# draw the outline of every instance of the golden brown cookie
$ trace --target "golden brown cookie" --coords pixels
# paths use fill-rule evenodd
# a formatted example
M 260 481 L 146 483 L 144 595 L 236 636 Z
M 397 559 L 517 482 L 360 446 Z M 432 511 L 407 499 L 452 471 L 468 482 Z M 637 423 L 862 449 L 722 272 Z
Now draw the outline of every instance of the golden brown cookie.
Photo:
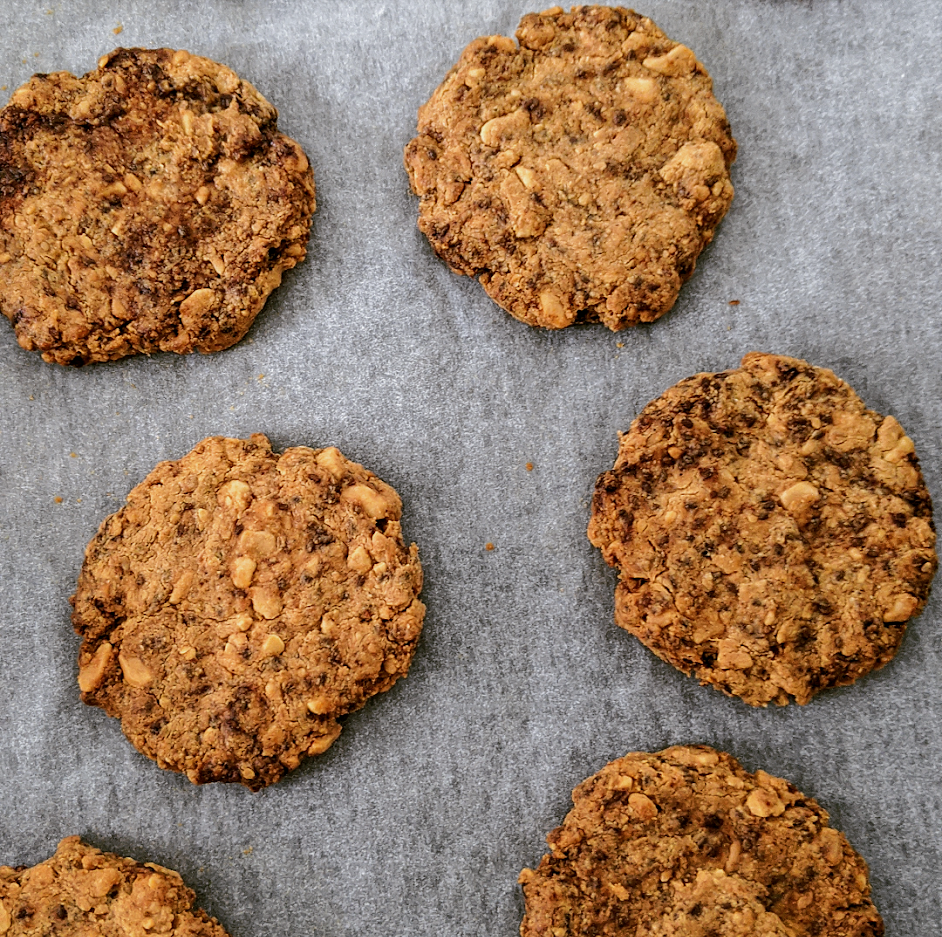
M 35 76 L 17 91 L 0 113 L 0 311 L 11 321 L 21 347 L 40 351 L 46 361 L 65 364 L 110 360 L 136 353 L 219 351 L 242 338 L 285 270 L 303 260 L 315 201 L 313 175 L 301 146 L 276 130 L 277 112 L 253 87 L 224 66 L 183 51 L 120 49 L 100 59 L 98 69 L 79 79 L 66 72 Z
M 146 935 L 173 937 L 226 937 L 226 933 L 216 920 L 201 909 L 193 909 L 195 897 L 176 872 L 151 863 L 143 864 L 85 845 L 76 835 L 61 841 L 53 858 L 32 867 L 0 867 L 0 932 L 9 937 L 139 937 Z
M 579 321 L 599 321 L 614 330 L 656 319 L 669 310 L 733 198 L 729 170 L 737 151 L 724 110 L 713 95 L 711 79 L 690 49 L 669 39 L 648 19 L 622 7 L 588 6 L 524 15 L 514 40 L 499 35 L 473 41 L 418 115 L 418 134 L 405 149 L 405 162 L 413 191 L 420 197 L 419 226 L 438 255 L 456 272 L 477 277 L 491 297 L 518 320 L 556 330 Z
M 334 448 L 315 450 L 295 446 L 278 456 L 262 434 L 246 440 L 208 437 L 179 461 L 162 463 L 128 495 L 126 506 L 106 519 L 88 547 L 73 602 L 73 625 L 84 640 L 79 655 L 79 683 L 83 700 L 120 719 L 128 740 L 162 767 L 184 772 L 192 782 L 238 781 L 255 790 L 278 780 L 305 756 L 323 753 L 341 733 L 339 719 L 406 676 L 426 611 L 418 596 L 423 579 L 416 546 L 405 547 L 400 528 L 401 503 L 396 491 Z
M 869 411 L 854 391 L 831 372 L 797 359 L 753 352 L 745 356 L 738 370 L 690 376 L 647 405 L 622 439 L 614 468 L 598 477 L 588 537 L 620 575 L 616 593 L 616 622 L 677 668 L 751 704 L 808 702 L 820 689 L 847 684 L 890 661 L 901 643 L 906 621 L 924 607 L 937 565 L 931 503 L 911 441 L 895 418 Z
M 760 771 L 750 775 L 730 756 L 705 746 L 676 746 L 656 754 L 634 753 L 612 762 L 573 791 L 574 806 L 561 825 L 546 838 L 552 850 L 535 870 L 525 869 L 520 876 L 526 903 L 521 937 L 754 937 L 880 937 L 884 932 L 882 921 L 870 898 L 867 866 L 841 833 L 829 826 L 827 812 L 788 782 Z

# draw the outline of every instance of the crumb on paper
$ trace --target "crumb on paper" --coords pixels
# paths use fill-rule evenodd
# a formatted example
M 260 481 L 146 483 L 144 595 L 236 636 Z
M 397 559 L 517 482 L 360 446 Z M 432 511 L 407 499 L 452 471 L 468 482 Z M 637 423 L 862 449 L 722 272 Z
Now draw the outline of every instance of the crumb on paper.
M 493 551 L 495 549 L 495 545 L 491 542 L 487 542 L 485 545 L 485 550 L 489 551 Z
M 742 302 L 738 299 L 734 299 L 729 301 L 729 305 L 732 306 L 737 306 Z
M 616 347 L 621 348 L 623 348 L 625 343 L 623 342 L 617 342 L 616 345 Z
M 527 462 L 525 466 L 527 472 L 528 471 L 529 472 L 533 470 L 534 466 L 532 462 Z
M 250 846 L 242 850 L 243 854 L 243 855 L 248 856 L 252 854 L 254 850 L 254 847 Z
M 77 454 L 73 451 L 71 451 L 70 454 L 70 458 L 77 458 Z
M 55 504 L 59 504 L 63 503 L 63 498 L 60 496 L 55 496 L 54 499 Z
M 264 373 L 260 373 L 258 376 L 257 380 L 261 381 L 262 380 L 264 379 L 265 375 Z
M 123 25 L 119 22 L 116 27 L 112 30 L 115 35 L 119 35 L 123 30 Z

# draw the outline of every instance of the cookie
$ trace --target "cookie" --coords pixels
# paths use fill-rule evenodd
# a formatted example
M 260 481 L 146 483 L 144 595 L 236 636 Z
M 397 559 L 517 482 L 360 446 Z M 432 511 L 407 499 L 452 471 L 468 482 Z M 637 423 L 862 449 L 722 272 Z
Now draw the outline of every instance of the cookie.
M 73 626 L 82 637 L 78 680 L 83 700 L 118 718 L 131 744 L 164 768 L 184 772 L 193 783 L 238 781 L 255 790 L 278 780 L 305 756 L 323 753 L 341 733 L 339 719 L 406 676 L 426 611 L 418 596 L 423 579 L 416 546 L 405 547 L 400 528 L 401 501 L 392 488 L 335 449 L 289 448 L 279 457 L 262 434 L 246 440 L 210 437 L 177 462 L 163 462 L 128 495 L 126 506 L 105 520 L 88 546 L 73 601 Z
M 560 827 L 546 837 L 551 848 L 536 870 L 525 869 L 520 876 L 526 904 L 521 937 L 577 937 L 593 935 L 636 937 L 879 937 L 885 933 L 881 918 L 871 900 L 867 866 L 842 834 L 828 825 L 828 813 L 788 782 L 760 771 L 750 775 L 729 755 L 704 746 L 676 746 L 656 754 L 634 753 L 612 762 L 573 791 L 574 806 Z
M 418 115 L 418 134 L 404 150 L 412 191 L 420 197 L 419 226 L 435 251 L 456 272 L 478 278 L 491 298 L 521 321 L 554 330 L 582 321 L 600 322 L 614 330 L 656 319 L 670 309 L 734 196 L 728 172 L 737 152 L 724 110 L 713 95 L 711 78 L 690 49 L 669 39 L 650 20 L 622 7 L 586 6 L 524 15 L 516 34 L 519 44 L 504 36 L 483 37 L 472 42 Z
M 111 360 L 137 353 L 217 351 L 235 344 L 245 333 L 285 271 L 303 259 L 315 203 L 313 175 L 302 147 L 276 130 L 277 112 L 253 87 L 224 66 L 183 51 L 120 49 L 99 59 L 98 69 L 79 79 L 66 72 L 35 76 L 16 91 L 0 114 L 0 311 L 12 322 L 20 346 L 41 352 L 44 360 L 66 365 Z
M 895 418 L 868 410 L 854 391 L 830 371 L 787 357 L 750 352 L 737 370 L 690 376 L 647 405 L 623 437 L 614 468 L 598 477 L 588 537 L 620 575 L 616 593 L 616 621 L 673 666 L 753 705 L 806 703 L 823 688 L 847 684 L 888 662 L 898 650 L 907 620 L 924 608 L 937 564 L 931 502 L 911 441 Z
M 99 850 L 81 842 L 77 835 L 61 841 L 53 858 L 32 867 L 0 866 L 0 932 L 7 937 L 79 937 L 140 937 L 145 934 L 187 937 L 226 937 L 226 933 L 216 920 L 200 909 L 193 909 L 195 895 L 183 882 L 178 873 L 151 863 L 144 864 Z

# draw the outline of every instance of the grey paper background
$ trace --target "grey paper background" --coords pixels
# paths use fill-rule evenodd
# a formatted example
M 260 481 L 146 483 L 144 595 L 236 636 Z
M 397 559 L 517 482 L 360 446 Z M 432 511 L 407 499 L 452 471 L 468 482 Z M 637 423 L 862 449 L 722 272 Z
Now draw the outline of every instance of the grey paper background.
M 896 415 L 915 440 L 932 494 L 940 500 L 942 228 L 942 6 L 934 0 L 650 0 L 643 9 L 671 36 L 690 45 L 709 69 L 740 144 L 733 206 L 672 313 L 655 324 L 616 334 L 595 326 L 548 334 L 519 324 L 435 258 L 415 227 L 416 205 L 400 161 L 421 105 L 472 37 L 512 30 L 530 4 L 516 0 L 62 2 L 6 0 L 0 11 L 0 102 L 34 71 L 87 71 L 116 44 L 183 47 L 229 64 L 280 108 L 280 127 L 303 144 L 315 169 L 319 203 L 307 262 L 288 276 L 241 345 L 213 356 L 139 358 L 77 370 L 46 365 L 0 327 L 0 862 L 30 865 L 50 855 L 60 837 L 77 832 L 95 845 L 176 868 L 233 936 L 515 935 L 523 909 L 515 876 L 544 853 L 544 834 L 563 820 L 572 787 L 617 755 L 687 742 L 707 742 L 793 782 L 822 803 L 871 866 L 874 897 L 893 936 L 937 935 L 942 921 L 942 657 L 939 646 L 940 588 L 910 630 L 895 662 L 853 687 L 824 693 L 806 707 L 756 711 L 677 673 L 612 624 L 614 576 L 584 537 L 594 477 L 612 464 L 621 431 L 647 401 L 688 373 L 732 367 L 752 348 L 797 355 L 838 371 L 875 410 Z M 158 460 L 180 457 L 204 435 L 266 432 L 277 446 L 334 444 L 396 486 L 404 500 L 406 536 L 418 542 L 426 574 L 427 626 L 409 678 L 350 718 L 335 747 L 262 794 L 222 785 L 197 788 L 136 754 L 111 718 L 79 703 L 68 602 L 87 540 Z

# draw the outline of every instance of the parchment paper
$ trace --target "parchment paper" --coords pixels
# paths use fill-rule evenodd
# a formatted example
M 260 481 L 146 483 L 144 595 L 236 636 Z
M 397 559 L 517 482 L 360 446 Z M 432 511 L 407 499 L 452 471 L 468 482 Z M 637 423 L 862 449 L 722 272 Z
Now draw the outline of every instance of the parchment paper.
M 210 357 L 160 355 L 70 370 L 19 349 L 4 322 L 0 333 L 0 864 L 32 864 L 50 855 L 61 836 L 78 833 L 97 846 L 176 868 L 234 937 L 515 935 L 524 906 L 515 877 L 543 855 L 545 834 L 563 820 L 571 788 L 615 756 L 680 743 L 708 743 L 790 781 L 821 802 L 871 866 L 874 897 L 892 936 L 929 937 L 942 925 L 942 668 L 939 587 L 891 665 L 851 687 L 824 693 L 805 708 L 754 710 L 673 671 L 612 623 L 615 576 L 584 537 L 593 482 L 614 460 L 617 438 L 644 404 L 685 375 L 729 368 L 753 348 L 796 355 L 837 371 L 878 411 L 895 414 L 915 441 L 932 494 L 940 500 L 942 225 L 942 6 L 934 0 L 650 0 L 643 9 L 672 37 L 690 45 L 709 69 L 740 144 L 732 208 L 672 313 L 655 324 L 616 334 L 595 326 L 550 333 L 522 326 L 495 306 L 476 283 L 448 272 L 418 232 L 400 152 L 414 132 L 416 113 L 471 38 L 512 31 L 530 5 L 520 0 L 244 0 L 8 2 L 0 5 L 0 102 L 34 71 L 87 71 L 115 45 L 184 47 L 230 65 L 280 108 L 280 127 L 303 144 L 315 169 L 319 201 L 308 260 L 288 276 L 241 345 Z M 205 435 L 266 432 L 277 446 L 334 444 L 396 487 L 404 500 L 406 536 L 418 542 L 426 574 L 427 626 L 409 678 L 350 718 L 334 748 L 261 794 L 223 785 L 198 788 L 135 753 L 113 719 L 80 703 L 68 602 L 88 539 L 159 460 L 180 457 Z

